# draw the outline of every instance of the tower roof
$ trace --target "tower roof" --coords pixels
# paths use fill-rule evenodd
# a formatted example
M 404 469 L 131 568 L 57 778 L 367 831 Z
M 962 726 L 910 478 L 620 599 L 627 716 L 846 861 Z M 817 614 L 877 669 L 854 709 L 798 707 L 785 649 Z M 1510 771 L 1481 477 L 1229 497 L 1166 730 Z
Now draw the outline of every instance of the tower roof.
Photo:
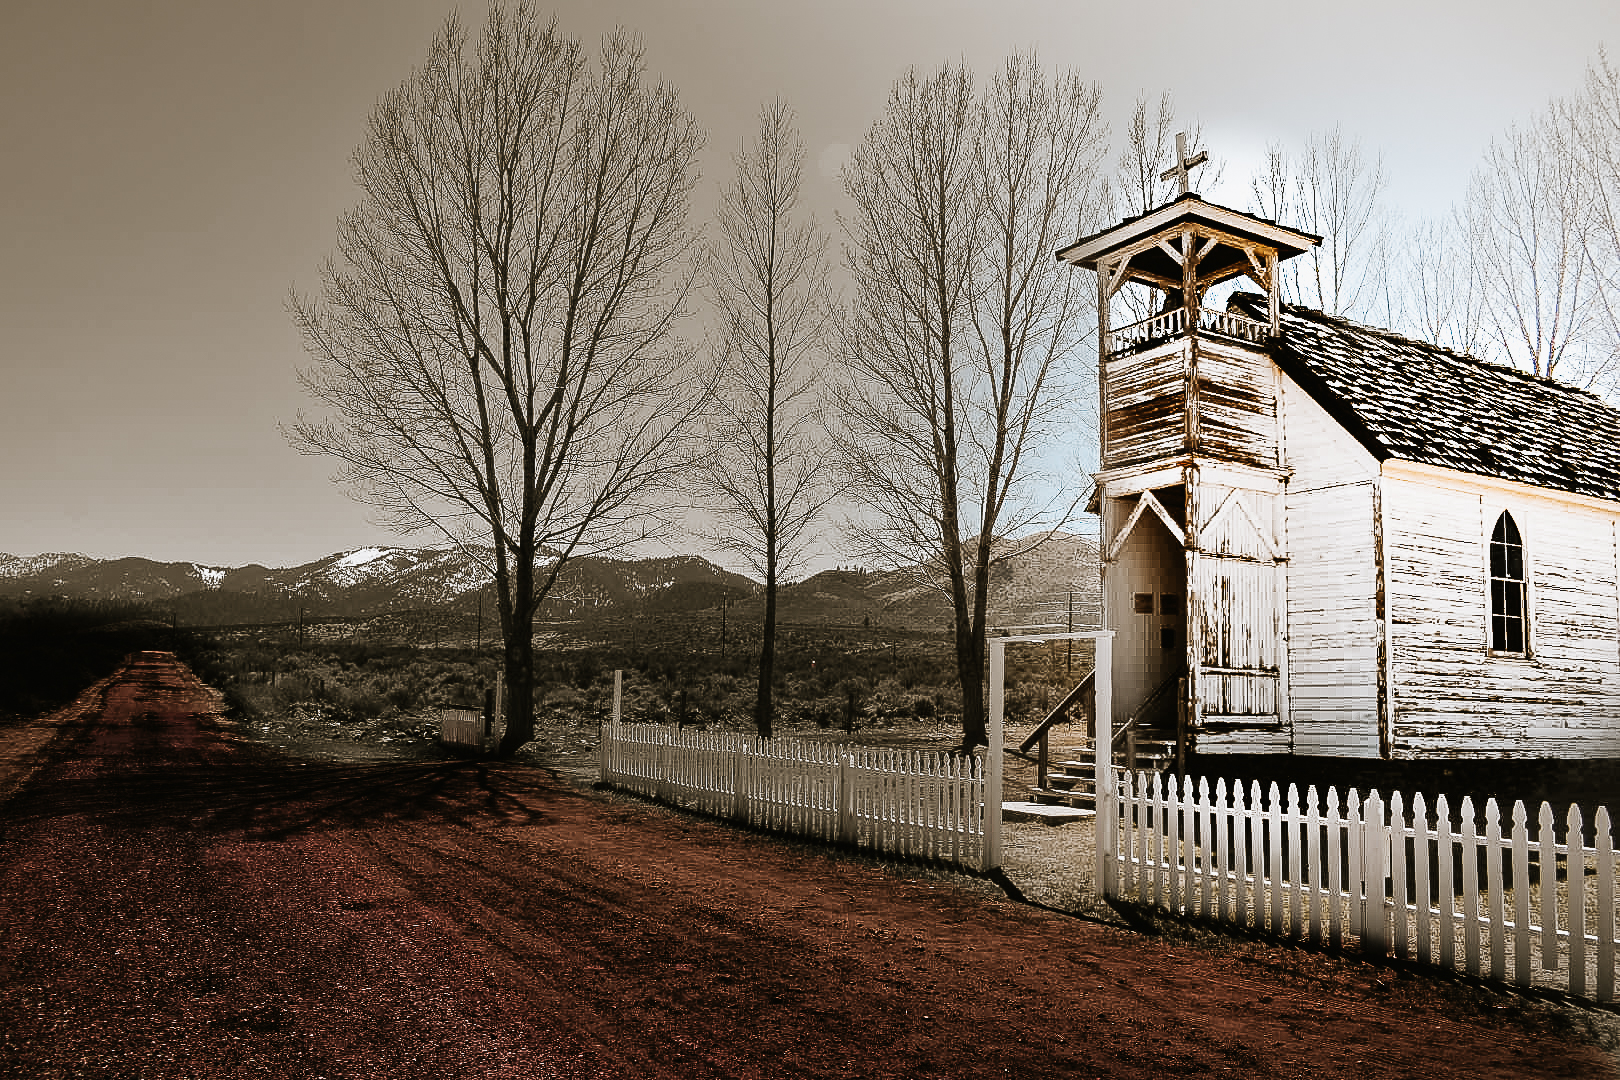
M 1178 259 L 1159 245 L 1160 238 L 1188 226 L 1215 242 L 1199 254 L 1198 277 L 1205 285 L 1251 270 L 1250 250 L 1260 246 L 1276 250 L 1280 261 L 1303 253 L 1321 241 L 1319 237 L 1283 226 L 1273 221 L 1205 201 L 1194 193 L 1186 193 L 1159 207 L 1081 239 L 1054 254 L 1060 259 L 1095 271 L 1101 263 L 1128 255 L 1131 275 L 1148 281 L 1180 284 L 1182 272 Z
M 1620 500 L 1620 413 L 1588 391 L 1300 306 L 1282 305 L 1279 337 L 1270 340 L 1270 353 L 1278 365 L 1380 461 L 1395 458 L 1610 500 Z M 1235 293 L 1229 306 L 1253 318 L 1264 318 L 1266 299 L 1251 293 Z

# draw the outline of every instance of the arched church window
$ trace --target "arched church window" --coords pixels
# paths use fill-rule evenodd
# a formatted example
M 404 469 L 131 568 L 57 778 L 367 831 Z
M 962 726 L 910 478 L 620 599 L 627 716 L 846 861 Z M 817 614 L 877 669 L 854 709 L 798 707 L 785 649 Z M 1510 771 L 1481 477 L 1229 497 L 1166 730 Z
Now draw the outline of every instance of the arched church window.
M 1514 520 L 1505 510 L 1497 519 L 1490 541 L 1490 646 L 1494 652 L 1525 654 L 1528 650 L 1527 578 L 1522 538 Z

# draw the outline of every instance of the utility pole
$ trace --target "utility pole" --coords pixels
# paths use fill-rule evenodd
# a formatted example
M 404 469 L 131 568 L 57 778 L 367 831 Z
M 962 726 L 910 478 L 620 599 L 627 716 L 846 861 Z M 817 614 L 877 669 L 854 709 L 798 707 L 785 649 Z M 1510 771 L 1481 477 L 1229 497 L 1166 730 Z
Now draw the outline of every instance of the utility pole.
M 1071 635 L 1074 631 L 1074 591 L 1072 587 L 1069 591 L 1068 602 L 1067 632 Z M 1067 641 L 1067 659 L 1066 674 L 1072 678 L 1072 662 L 1073 640 L 1071 636 Z

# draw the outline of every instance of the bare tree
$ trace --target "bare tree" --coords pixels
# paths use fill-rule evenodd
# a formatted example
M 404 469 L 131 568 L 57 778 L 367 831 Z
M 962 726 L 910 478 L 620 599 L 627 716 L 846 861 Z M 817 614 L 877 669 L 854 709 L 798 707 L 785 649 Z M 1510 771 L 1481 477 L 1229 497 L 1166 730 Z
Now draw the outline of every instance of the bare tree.
M 1473 231 L 1464 217 L 1455 214 L 1421 223 L 1407 235 L 1397 273 L 1391 273 L 1401 287 L 1400 323 L 1419 339 L 1482 358 L 1487 355 L 1485 297 L 1483 283 L 1470 239 Z
M 1493 344 L 1512 362 L 1535 374 L 1587 380 L 1593 373 L 1578 371 L 1586 338 L 1592 326 L 1594 282 L 1587 250 L 1590 222 L 1582 173 L 1577 161 L 1581 148 L 1556 106 L 1527 126 L 1512 126 L 1502 139 L 1493 141 L 1471 182 L 1465 212 L 1475 257 L 1488 299 L 1488 325 Z
M 1266 167 L 1251 180 L 1252 209 L 1260 215 L 1322 237 L 1306 258 L 1289 262 L 1283 270 L 1284 294 L 1293 301 L 1333 314 L 1361 316 L 1381 311 L 1385 321 L 1391 321 L 1391 296 L 1381 288 L 1386 283 L 1392 230 L 1381 202 L 1386 187 L 1381 158 L 1366 159 L 1359 140 L 1348 140 L 1337 130 L 1310 136 L 1296 159 L 1281 145 L 1269 146 Z
M 757 142 L 737 154 L 735 182 L 723 193 L 718 214 L 720 245 L 708 255 L 709 279 L 721 322 L 720 392 L 704 474 L 717 518 L 709 538 L 744 559 L 763 579 L 765 592 L 755 720 L 760 737 L 772 736 L 775 639 L 779 581 L 803 564 L 812 525 L 828 503 L 825 448 L 818 445 L 820 409 L 819 384 L 832 314 L 827 291 L 827 235 L 799 211 L 805 149 L 787 104 L 778 101 L 762 109 Z
M 313 364 L 300 375 L 309 392 L 330 410 L 327 420 L 300 420 L 289 434 L 300 448 L 339 459 L 339 478 L 401 531 L 434 530 L 486 558 L 496 591 L 508 691 L 503 755 L 534 737 L 533 621 L 537 609 L 570 558 L 613 549 L 654 522 L 647 497 L 685 463 L 679 439 L 701 396 L 687 374 L 691 352 L 674 337 L 691 281 L 692 236 L 685 222 L 700 134 L 670 88 L 648 84 L 638 44 L 621 34 L 606 39 L 593 66 L 577 44 L 524 5 L 512 13 L 493 8 L 475 49 L 454 15 L 433 43 L 426 64 L 375 109 L 355 161 L 362 200 L 339 224 L 338 257 L 325 265 L 318 299 L 292 298 L 292 309 Z
M 1572 132 L 1571 147 L 1586 190 L 1582 200 L 1590 216 L 1586 237 L 1586 250 L 1591 270 L 1596 325 L 1592 329 L 1591 346 L 1595 365 L 1603 370 L 1606 382 L 1620 365 L 1620 73 L 1601 50 L 1596 63 L 1589 65 L 1584 89 L 1567 111 L 1568 124 Z
M 845 254 L 856 296 L 841 342 L 841 462 L 848 492 L 868 510 L 853 528 L 871 556 L 896 568 L 913 567 L 950 601 L 963 711 L 963 750 L 986 741 L 984 669 L 988 586 L 992 565 L 1027 548 L 1073 514 L 1074 502 L 1042 482 L 1037 453 L 1059 431 L 1072 436 L 1073 387 L 1066 366 L 1093 325 L 1092 294 L 1050 254 L 1088 229 L 1102 197 L 1101 161 L 1107 145 L 1098 89 L 1067 73 L 1048 81 L 1033 56 L 1009 57 L 980 95 L 967 68 L 948 64 L 929 77 L 908 70 L 844 171 L 844 185 L 853 205 Z

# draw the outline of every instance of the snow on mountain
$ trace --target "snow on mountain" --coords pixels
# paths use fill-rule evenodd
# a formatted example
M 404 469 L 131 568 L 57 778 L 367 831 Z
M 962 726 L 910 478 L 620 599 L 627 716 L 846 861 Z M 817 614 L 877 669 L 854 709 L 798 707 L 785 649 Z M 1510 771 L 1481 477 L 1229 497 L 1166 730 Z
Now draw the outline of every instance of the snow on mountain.
M 229 571 L 224 568 L 209 567 L 191 563 L 193 569 L 206 588 L 215 589 L 220 588 Z
M 326 585 L 347 588 L 398 576 L 418 560 L 423 552 L 413 549 L 369 547 L 346 553 L 339 553 L 301 568 L 305 572 L 298 582 L 298 586 Z
M 273 570 L 257 565 L 224 569 L 188 562 L 162 563 L 139 557 L 103 560 L 76 555 L 0 556 L 0 597 L 72 597 L 105 601 L 158 602 L 169 606 L 180 621 L 198 625 L 281 622 L 307 617 L 358 616 L 449 605 L 472 608 L 478 592 L 493 584 L 490 553 L 449 547 L 406 548 L 374 546 L 335 553 L 301 566 Z M 550 617 L 573 617 L 653 604 L 681 609 L 710 606 L 719 590 L 750 592 L 754 584 L 694 556 L 629 561 L 582 557 L 569 565 L 546 607 Z
M 64 553 L 44 553 L 32 556 L 20 556 L 0 553 L 0 578 L 21 578 L 42 575 L 54 570 L 69 571 L 83 567 L 95 561 L 83 555 Z

